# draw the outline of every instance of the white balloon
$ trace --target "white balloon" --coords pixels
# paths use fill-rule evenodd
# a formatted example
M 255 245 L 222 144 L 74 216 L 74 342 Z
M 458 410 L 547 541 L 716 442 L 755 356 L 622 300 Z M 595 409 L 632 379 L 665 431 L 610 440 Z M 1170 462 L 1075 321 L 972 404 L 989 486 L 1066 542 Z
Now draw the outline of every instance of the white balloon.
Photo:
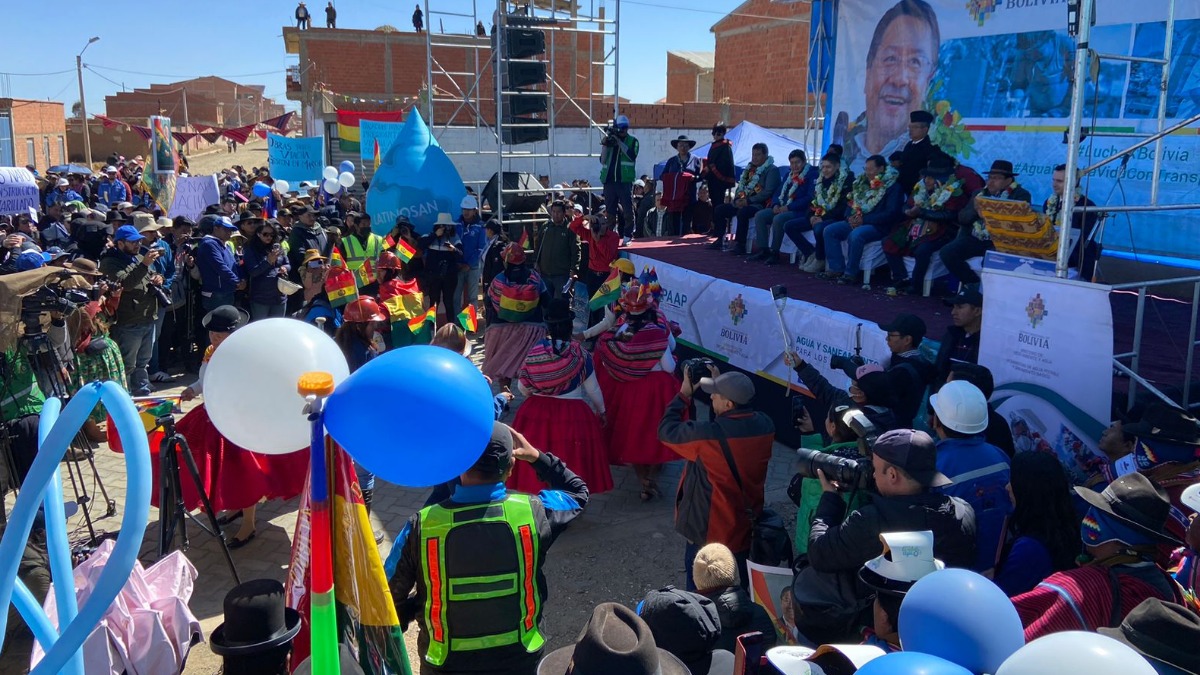
M 290 188 L 290 184 L 285 180 L 280 179 L 276 179 L 273 184 L 273 188 L 280 194 L 286 194 Z
M 326 180 L 331 180 L 336 181 L 338 177 L 338 168 L 331 166 L 326 166 L 323 171 L 322 177 Z
M 341 184 L 335 180 L 325 180 L 323 183 L 323 188 L 326 193 L 331 194 L 338 194 L 341 189 Z
M 355 181 L 355 177 L 352 173 L 348 172 L 344 172 L 339 175 L 338 179 L 338 183 L 342 186 L 348 188 L 354 185 Z
M 1156 671 L 1145 658 L 1123 643 L 1096 633 L 1077 631 L 1069 631 L 1051 634 L 1034 640 L 1011 655 L 997 670 L 996 675 L 1061 675 L 1065 673 L 1086 673 L 1090 675 L 1155 675 Z
M 311 424 L 302 412 L 305 402 L 297 391 L 299 376 L 312 371 L 332 373 L 335 385 L 349 376 L 349 368 L 341 350 L 331 337 L 313 325 L 290 318 L 272 318 L 252 322 L 233 333 L 214 352 L 206 368 L 203 384 L 205 404 L 209 417 L 219 432 L 230 441 L 248 450 L 265 454 L 286 454 L 309 447 L 311 442 Z

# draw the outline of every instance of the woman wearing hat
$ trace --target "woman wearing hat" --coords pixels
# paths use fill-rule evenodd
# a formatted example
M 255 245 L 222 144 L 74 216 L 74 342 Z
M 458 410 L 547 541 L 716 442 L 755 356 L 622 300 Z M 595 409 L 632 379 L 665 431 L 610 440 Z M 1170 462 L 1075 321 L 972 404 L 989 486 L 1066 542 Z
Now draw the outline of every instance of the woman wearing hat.
M 605 412 L 604 401 L 595 373 L 591 356 L 579 343 L 571 339 L 574 316 L 566 299 L 554 299 L 548 305 L 546 317 L 547 335 L 529 350 L 518 375 L 519 389 L 527 398 L 518 410 L 512 426 L 526 436 L 535 447 L 554 448 L 557 456 L 583 479 L 592 495 L 608 492 L 613 486 L 602 425 Z M 546 487 L 529 466 L 518 465 L 507 482 L 511 489 L 536 494 Z
M 243 247 L 242 278 L 247 279 L 251 321 L 267 318 L 279 318 L 285 316 L 287 296 L 280 290 L 278 279 L 287 277 L 290 272 L 287 255 L 283 249 L 278 228 L 270 222 L 260 219 L 253 219 L 254 225 Z
M 1175 602 L 1183 601 L 1182 588 L 1157 564 L 1159 544 L 1179 545 L 1178 541 L 1163 533 L 1171 506 L 1164 490 L 1136 471 L 1118 478 L 1101 493 L 1077 486 L 1074 491 L 1090 506 L 1081 526 L 1081 537 L 1086 553 L 1080 559 L 1082 566 L 1051 575 L 1029 592 L 1014 597 L 1013 601 L 1023 622 L 1027 642 L 1054 632 L 1074 630 L 1094 631 L 1099 628 L 1119 626 L 1126 615 L 1143 600 L 1154 598 Z
M 259 454 L 236 445 L 224 438 L 210 420 L 205 407 L 202 403 L 183 416 L 176 425 L 176 431 L 187 439 L 199 470 L 202 485 L 207 493 L 214 510 L 230 512 L 219 520 L 223 525 L 242 518 L 241 527 L 227 545 L 232 549 L 243 547 L 256 536 L 256 504 L 265 499 L 291 499 L 302 491 L 308 470 L 308 453 L 298 452 L 280 455 Z M 250 316 L 246 312 L 230 305 L 223 305 L 209 312 L 202 320 L 202 326 L 208 331 L 209 345 L 205 352 L 197 381 L 183 390 L 181 397 L 184 402 L 202 394 L 207 364 L 215 351 L 235 330 L 248 322 Z M 186 508 L 190 511 L 200 508 L 201 502 L 190 482 L 184 481 L 182 491 Z M 157 486 L 160 466 L 156 456 L 159 449 L 152 446 L 154 477 Z M 158 491 L 152 491 L 152 503 L 157 507 Z
M 641 500 L 647 501 L 662 495 L 656 480 L 663 463 L 678 459 L 678 455 L 658 439 L 658 428 L 663 412 L 679 391 L 680 381 L 674 376 L 675 362 L 673 355 L 674 341 L 669 325 L 659 315 L 651 290 L 632 280 L 620 300 L 623 312 L 615 327 L 600 336 L 595 349 L 598 379 L 603 393 L 607 412 L 606 429 L 613 462 L 632 465 L 641 483 Z
M 420 239 L 419 250 L 423 252 L 425 271 L 425 278 L 422 286 L 431 307 L 436 306 L 440 308 L 445 322 L 453 322 L 458 311 L 456 302 L 459 266 L 463 261 L 461 246 L 456 230 L 456 224 L 448 213 L 439 213 L 431 232 Z
M 514 241 L 504 249 L 505 268 L 491 283 L 488 294 L 491 319 L 485 333 L 485 356 L 482 371 L 503 387 L 507 387 L 523 365 L 530 348 L 544 337 L 543 308 L 552 297 L 540 275 L 526 265 L 526 255 L 522 246 Z
M 72 394 L 76 393 L 87 383 L 95 381 L 113 381 L 123 385 L 126 381 L 126 372 L 119 346 L 109 336 L 110 317 L 102 312 L 103 299 L 86 303 L 81 309 L 67 316 L 67 333 L 75 339 L 72 349 L 74 356 L 74 369 L 72 373 Z M 86 422 L 83 431 L 91 442 L 103 442 L 107 435 L 97 426 L 105 421 L 106 413 L 98 403 Z M 85 289 L 91 287 L 91 283 L 77 276 L 61 284 L 61 288 L 77 287 Z
M 661 234 L 675 236 L 691 231 L 692 206 L 696 200 L 696 181 L 702 170 L 702 159 L 690 153 L 697 143 L 685 135 L 681 135 L 669 143 L 678 153 L 667 159 L 660 178 L 663 184 L 662 203 L 667 209 Z

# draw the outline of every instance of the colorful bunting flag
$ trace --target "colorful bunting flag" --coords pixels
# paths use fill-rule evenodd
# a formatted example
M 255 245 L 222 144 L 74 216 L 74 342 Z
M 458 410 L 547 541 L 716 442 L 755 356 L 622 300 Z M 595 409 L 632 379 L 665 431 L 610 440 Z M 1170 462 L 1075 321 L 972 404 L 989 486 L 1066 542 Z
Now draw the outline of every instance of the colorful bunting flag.
M 436 323 L 436 306 L 431 306 L 426 312 L 411 319 L 407 323 L 409 330 L 415 334 L 419 331 L 426 322 Z
M 477 332 L 478 324 L 477 312 L 474 304 L 469 304 L 463 311 L 458 314 L 458 320 L 466 332 L 471 333 Z
M 614 303 L 619 298 L 621 289 L 620 272 L 615 267 L 607 279 L 601 285 L 593 295 L 590 300 L 588 306 L 590 311 L 595 311 Z

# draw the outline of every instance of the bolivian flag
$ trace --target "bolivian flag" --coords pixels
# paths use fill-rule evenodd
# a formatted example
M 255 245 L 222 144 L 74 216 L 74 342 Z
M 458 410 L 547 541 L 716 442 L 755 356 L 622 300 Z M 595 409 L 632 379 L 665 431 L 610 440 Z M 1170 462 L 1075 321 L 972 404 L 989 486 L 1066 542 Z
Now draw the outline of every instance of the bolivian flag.
M 410 331 L 415 334 L 420 330 L 426 322 L 436 323 L 436 307 L 432 306 L 424 313 L 416 316 L 408 321 L 407 324 Z
M 158 453 L 164 433 L 157 425 L 156 418 L 164 416 L 173 411 L 180 400 L 178 396 L 170 396 L 144 399 L 134 401 L 144 428 L 147 434 L 152 455 Z M 107 440 L 111 450 L 118 452 L 124 451 L 111 416 L 107 416 L 106 430 Z
M 465 331 L 469 333 L 476 332 L 478 326 L 477 311 L 473 304 L 467 306 L 463 311 L 458 314 L 458 319 Z
M 590 311 L 595 311 L 612 304 L 620 297 L 621 286 L 619 269 L 614 268 L 610 275 L 591 298 L 588 305 Z
M 380 145 L 377 137 L 374 141 L 373 154 L 373 166 L 374 170 L 378 170 L 381 163 L 381 158 Z
M 415 248 L 405 240 L 401 239 L 395 245 L 395 251 L 402 262 L 407 263 L 413 258 L 416 252 Z
M 335 308 L 346 305 L 358 298 L 358 287 L 356 283 L 355 275 L 343 265 L 332 267 L 325 281 L 325 290 L 330 301 L 330 305 Z
M 355 153 L 356 158 L 360 151 L 360 121 L 364 119 L 385 122 L 402 122 L 404 118 L 404 111 L 371 112 L 337 110 L 337 116 L 339 144 L 341 152 Z

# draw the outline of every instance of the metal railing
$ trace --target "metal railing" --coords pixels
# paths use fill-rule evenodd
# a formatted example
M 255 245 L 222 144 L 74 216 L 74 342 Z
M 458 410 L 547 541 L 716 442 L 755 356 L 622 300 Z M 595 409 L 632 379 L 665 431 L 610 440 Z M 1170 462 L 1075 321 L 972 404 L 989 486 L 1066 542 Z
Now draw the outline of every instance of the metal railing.
M 1200 308 L 1200 275 L 1157 280 L 1132 282 L 1112 286 L 1112 291 L 1136 291 L 1137 300 L 1132 348 L 1129 352 L 1113 354 L 1113 368 L 1130 378 L 1128 394 L 1127 410 L 1133 409 L 1138 386 L 1142 387 L 1166 403 L 1179 406 L 1189 410 L 1200 404 L 1191 404 L 1190 397 L 1196 340 L 1198 312 Z M 1150 287 L 1192 284 L 1191 311 L 1186 345 L 1187 349 L 1181 390 L 1181 398 L 1177 401 L 1157 387 L 1139 373 L 1144 329 L 1145 310 Z M 1122 362 L 1129 359 L 1129 366 Z

